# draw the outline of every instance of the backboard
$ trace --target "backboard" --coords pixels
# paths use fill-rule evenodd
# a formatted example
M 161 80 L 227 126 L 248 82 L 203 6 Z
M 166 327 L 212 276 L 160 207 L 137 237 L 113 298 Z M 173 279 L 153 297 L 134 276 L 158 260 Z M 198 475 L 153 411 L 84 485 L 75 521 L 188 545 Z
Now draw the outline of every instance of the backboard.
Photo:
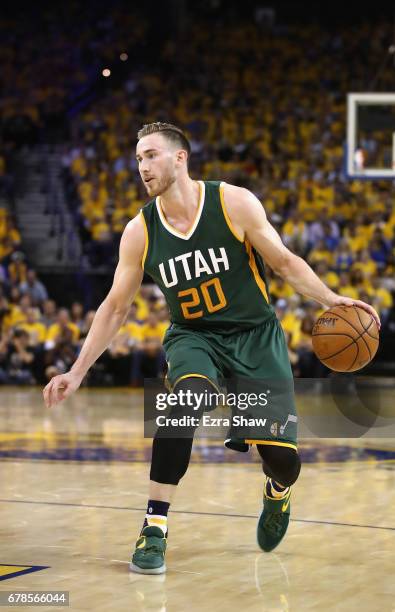
M 347 135 L 346 158 L 346 170 L 348 177 L 358 179 L 362 178 L 381 179 L 386 178 L 395 179 L 395 93 L 349 93 L 347 101 Z

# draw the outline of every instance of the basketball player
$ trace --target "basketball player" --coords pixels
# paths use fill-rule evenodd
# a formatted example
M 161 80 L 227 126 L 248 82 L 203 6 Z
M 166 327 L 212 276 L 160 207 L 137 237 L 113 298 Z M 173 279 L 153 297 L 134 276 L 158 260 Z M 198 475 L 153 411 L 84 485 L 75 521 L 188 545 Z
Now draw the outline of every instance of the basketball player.
M 167 379 L 174 393 L 190 390 L 197 392 L 213 391 L 221 378 L 293 381 L 284 334 L 269 300 L 264 274 L 263 260 L 298 292 L 329 307 L 355 304 L 367 310 L 380 326 L 378 315 L 370 305 L 335 294 L 316 275 L 305 261 L 288 250 L 266 217 L 265 210 L 255 196 L 246 189 L 220 182 L 193 180 L 188 174 L 189 143 L 183 132 L 172 124 L 152 123 L 139 130 L 136 154 L 141 178 L 151 200 L 125 228 L 120 244 L 119 260 L 111 289 L 98 309 L 78 359 L 68 373 L 54 377 L 44 390 L 45 403 L 50 407 L 77 390 L 88 370 L 110 343 L 125 319 L 146 271 L 165 294 L 171 315 L 171 323 L 164 340 L 168 368 Z M 289 524 L 291 487 L 298 478 L 301 466 L 296 443 L 296 417 L 293 395 L 286 404 L 278 408 L 278 423 L 288 422 L 286 429 L 275 427 L 252 440 L 231 435 L 226 444 L 234 450 L 245 451 L 254 443 L 261 457 L 265 477 L 262 512 L 257 527 L 258 544 L 266 552 L 273 550 L 283 538 Z M 166 570 L 167 515 L 174 493 L 189 464 L 193 438 L 193 430 L 189 436 L 171 437 L 156 434 L 153 442 L 148 509 L 130 566 L 133 571 L 149 574 L 161 574 Z

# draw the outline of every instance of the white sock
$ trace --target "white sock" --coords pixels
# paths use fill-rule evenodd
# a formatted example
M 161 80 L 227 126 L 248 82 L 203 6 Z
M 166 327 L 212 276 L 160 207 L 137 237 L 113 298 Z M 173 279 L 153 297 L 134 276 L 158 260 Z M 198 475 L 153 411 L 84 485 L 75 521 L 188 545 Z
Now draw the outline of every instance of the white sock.
M 150 514 L 146 514 L 145 518 L 148 526 L 152 526 L 159 527 L 163 532 L 166 537 L 167 531 L 167 516 Z

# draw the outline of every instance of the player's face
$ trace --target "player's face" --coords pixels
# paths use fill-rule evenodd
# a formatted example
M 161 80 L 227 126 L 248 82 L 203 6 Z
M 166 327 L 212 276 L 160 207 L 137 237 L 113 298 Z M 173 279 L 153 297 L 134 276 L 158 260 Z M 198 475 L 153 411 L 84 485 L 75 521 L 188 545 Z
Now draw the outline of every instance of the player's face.
M 161 135 L 157 133 L 145 136 L 138 142 L 136 149 L 136 158 L 138 162 L 140 175 L 149 196 L 155 197 L 165 192 L 176 180 L 177 161 L 175 148 Z

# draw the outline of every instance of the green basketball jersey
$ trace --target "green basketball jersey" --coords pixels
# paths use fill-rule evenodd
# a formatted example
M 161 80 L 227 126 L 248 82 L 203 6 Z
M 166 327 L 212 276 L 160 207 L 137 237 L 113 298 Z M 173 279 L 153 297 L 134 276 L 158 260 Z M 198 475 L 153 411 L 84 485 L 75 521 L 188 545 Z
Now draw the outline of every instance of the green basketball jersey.
M 269 301 L 262 259 L 247 239 L 242 241 L 234 231 L 224 205 L 223 192 L 223 183 L 215 181 L 199 181 L 200 191 L 200 201 L 195 221 L 186 235 L 168 224 L 160 205 L 160 198 L 150 201 L 141 210 L 146 228 L 146 246 L 143 262 L 144 271 L 156 282 L 162 291 L 169 306 L 172 323 L 198 329 L 204 328 L 228 330 L 232 332 L 257 326 L 275 317 L 274 310 Z

